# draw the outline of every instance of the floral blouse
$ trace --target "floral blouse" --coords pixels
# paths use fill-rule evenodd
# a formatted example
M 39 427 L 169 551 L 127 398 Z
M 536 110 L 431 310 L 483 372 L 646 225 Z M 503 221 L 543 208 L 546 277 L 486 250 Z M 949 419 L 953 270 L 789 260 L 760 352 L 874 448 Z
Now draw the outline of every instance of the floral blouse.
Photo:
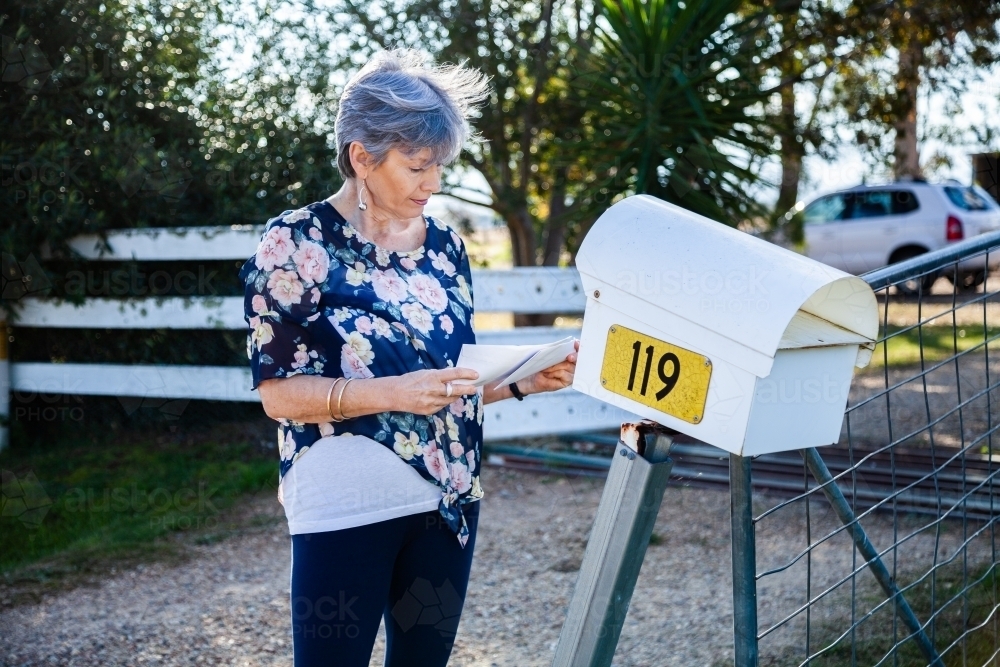
M 453 367 L 464 343 L 475 343 L 470 262 L 461 238 L 446 225 L 425 215 L 426 239 L 423 246 L 410 252 L 387 251 L 366 239 L 326 200 L 269 219 L 256 253 L 243 266 L 239 275 L 245 284 L 245 317 L 249 325 L 247 349 L 255 390 L 263 380 L 303 374 L 328 377 L 365 378 L 401 375 L 415 370 Z M 388 447 L 443 492 L 439 510 L 464 547 L 469 534 L 461 506 L 484 496 L 479 482 L 483 413 L 483 391 L 459 398 L 430 417 L 401 411 L 390 411 L 316 425 L 279 418 L 280 477 L 319 439 L 333 435 L 364 435 Z

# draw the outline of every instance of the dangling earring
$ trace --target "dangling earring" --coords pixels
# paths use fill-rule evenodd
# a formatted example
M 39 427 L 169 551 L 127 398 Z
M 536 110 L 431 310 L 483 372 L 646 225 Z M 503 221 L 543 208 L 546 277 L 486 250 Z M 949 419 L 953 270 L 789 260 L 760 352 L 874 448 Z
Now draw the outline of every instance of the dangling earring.
M 365 179 L 362 179 L 362 186 L 358 194 L 358 201 L 359 199 L 358 208 L 361 210 L 367 210 L 367 204 L 363 196 L 367 189 Z

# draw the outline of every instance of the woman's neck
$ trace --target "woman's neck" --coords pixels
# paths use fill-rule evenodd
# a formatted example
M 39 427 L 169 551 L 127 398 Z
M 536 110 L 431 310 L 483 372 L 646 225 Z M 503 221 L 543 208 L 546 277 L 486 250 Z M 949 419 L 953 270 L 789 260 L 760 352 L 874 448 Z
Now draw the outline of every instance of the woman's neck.
M 365 211 L 358 208 L 358 189 L 354 179 L 347 179 L 338 192 L 327 200 L 360 234 L 380 247 L 397 252 L 407 252 L 418 248 L 425 243 L 425 225 L 423 217 L 409 219 L 392 216 L 375 205 L 370 194 L 367 199 L 368 207 Z

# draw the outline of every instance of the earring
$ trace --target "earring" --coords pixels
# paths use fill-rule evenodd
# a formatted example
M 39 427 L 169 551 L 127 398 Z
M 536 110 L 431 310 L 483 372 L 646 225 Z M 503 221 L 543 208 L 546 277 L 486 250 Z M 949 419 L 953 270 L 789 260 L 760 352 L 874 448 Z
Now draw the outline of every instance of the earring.
M 367 210 L 367 203 L 362 195 L 367 191 L 366 183 L 365 179 L 362 179 L 362 186 L 358 194 L 358 201 L 359 199 L 358 208 L 361 210 Z

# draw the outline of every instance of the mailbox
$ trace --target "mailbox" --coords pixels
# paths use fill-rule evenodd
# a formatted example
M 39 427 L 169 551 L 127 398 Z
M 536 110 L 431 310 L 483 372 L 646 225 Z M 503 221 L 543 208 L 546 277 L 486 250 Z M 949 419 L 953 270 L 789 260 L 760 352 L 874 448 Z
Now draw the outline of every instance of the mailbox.
M 587 298 L 574 389 L 742 456 L 833 444 L 838 441 L 854 369 L 869 364 L 878 330 L 878 308 L 874 293 L 863 280 L 656 198 L 639 194 L 611 206 L 586 234 L 575 260 Z

